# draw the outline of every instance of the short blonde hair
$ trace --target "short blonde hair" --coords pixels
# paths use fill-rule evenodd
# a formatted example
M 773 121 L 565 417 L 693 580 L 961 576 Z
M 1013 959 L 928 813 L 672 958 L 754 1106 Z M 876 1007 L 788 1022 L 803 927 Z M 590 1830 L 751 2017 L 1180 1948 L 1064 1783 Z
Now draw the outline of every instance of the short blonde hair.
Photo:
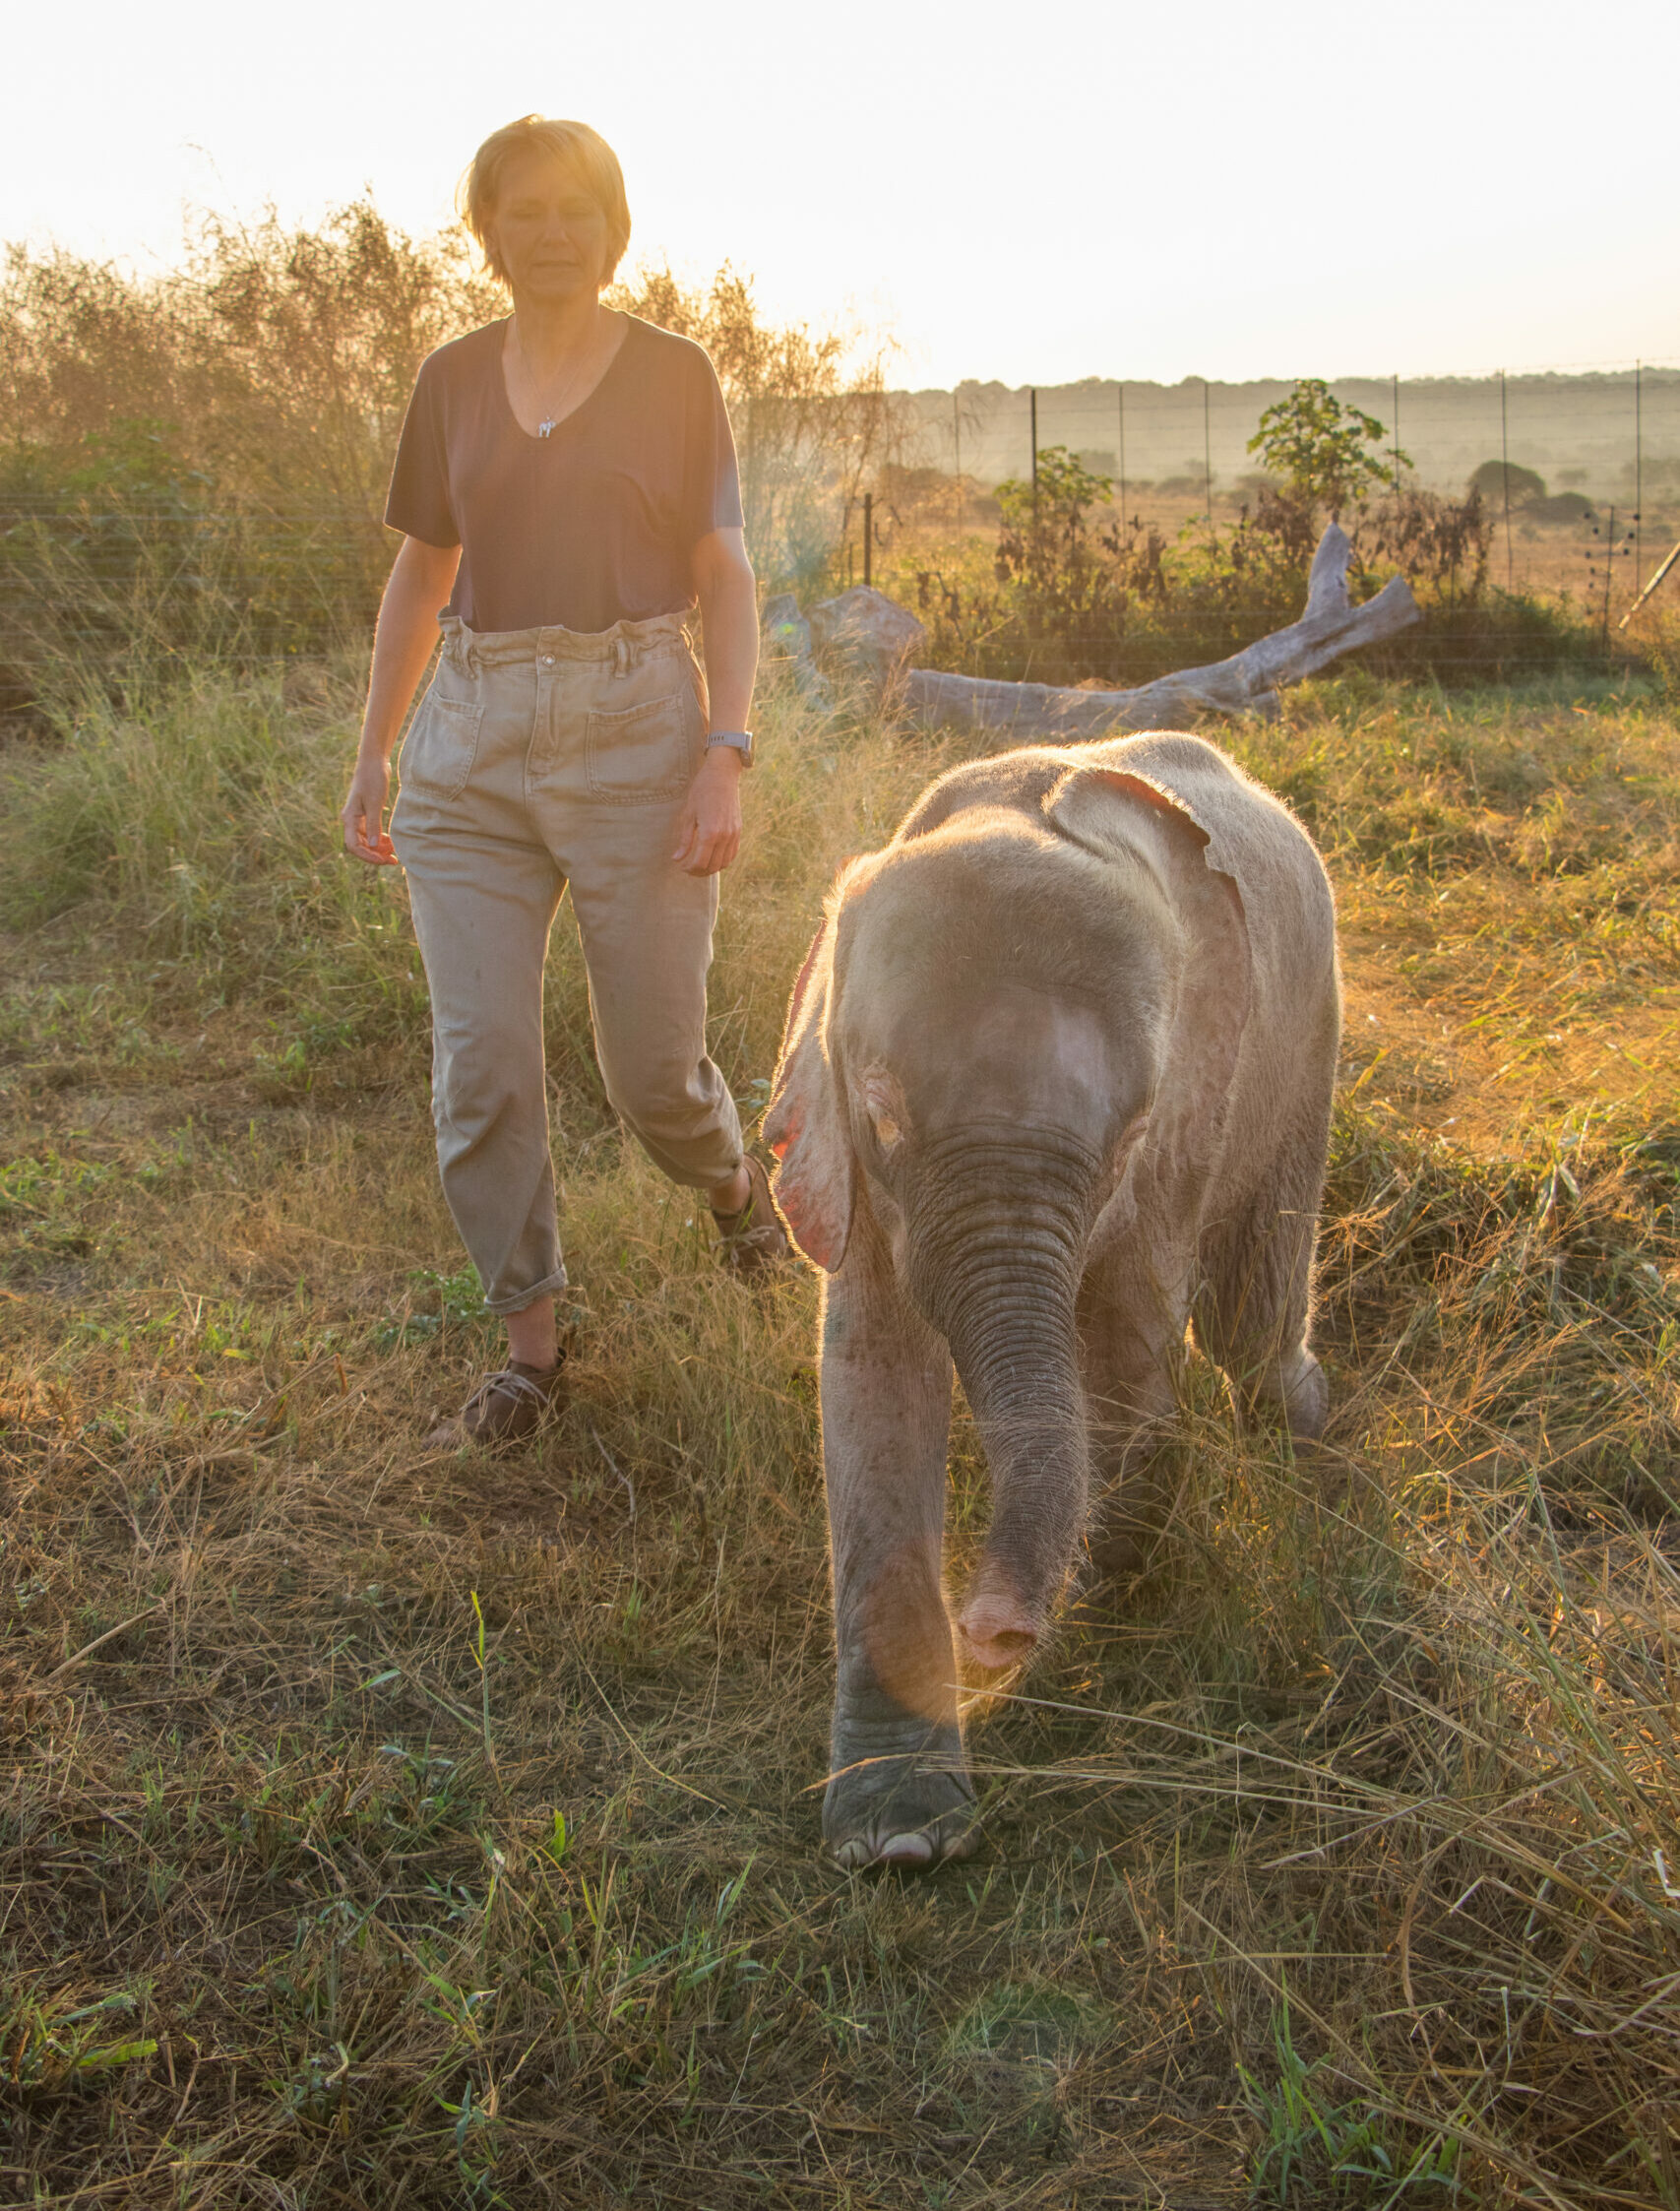
M 629 241 L 631 224 L 622 171 L 616 155 L 600 135 L 583 122 L 547 118 L 533 114 L 520 118 L 492 134 L 479 147 L 458 192 L 458 208 L 464 221 L 478 242 L 490 272 L 504 283 L 508 279 L 493 240 L 493 221 L 503 173 L 510 159 L 527 151 L 539 153 L 576 171 L 604 216 L 607 227 L 607 259 L 602 282 L 610 284 Z

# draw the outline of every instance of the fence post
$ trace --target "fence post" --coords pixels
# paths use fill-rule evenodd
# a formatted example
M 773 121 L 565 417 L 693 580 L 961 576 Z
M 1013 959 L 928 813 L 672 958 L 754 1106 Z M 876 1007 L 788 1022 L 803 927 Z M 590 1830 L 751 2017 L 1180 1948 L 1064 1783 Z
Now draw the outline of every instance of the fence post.
M 961 460 L 961 419 L 959 393 L 954 389 L 953 397 L 954 452 L 954 474 L 957 489 L 957 509 L 958 527 L 961 528 L 964 507 Z
M 1213 527 L 1212 504 L 1210 387 L 1206 377 L 1204 383 L 1205 478 L 1206 519 L 1211 532 Z
M 1124 527 L 1127 499 L 1124 400 L 1124 389 L 1123 380 L 1117 380 L 1118 433 L 1118 459 L 1119 471 L 1121 522 Z
M 873 500 L 872 492 L 866 490 L 863 494 L 863 586 L 870 589 L 872 583 Z
M 1393 462 L 1395 476 L 1395 489 L 1399 489 L 1400 465 L 1399 377 L 1397 372 L 1392 378 L 1394 423 L 1393 434 Z
M 1642 522 L 1643 498 L 1643 362 L 1636 359 L 1635 408 L 1636 421 L 1634 540 L 1635 544 L 1636 590 L 1643 587 L 1643 535 Z
M 1602 625 L 1602 650 L 1608 655 L 1609 622 L 1615 547 L 1615 509 L 1612 504 L 1608 512 L 1605 538 L 1605 581 Z
M 1037 388 L 1029 388 L 1029 399 L 1030 477 L 1035 502 L 1038 486 L 1038 441 L 1037 418 Z
M 1505 530 L 1507 540 L 1508 596 L 1514 594 L 1514 549 L 1511 521 L 1510 470 L 1508 439 L 1507 386 L 1507 372 L 1503 367 L 1500 372 L 1503 505 Z

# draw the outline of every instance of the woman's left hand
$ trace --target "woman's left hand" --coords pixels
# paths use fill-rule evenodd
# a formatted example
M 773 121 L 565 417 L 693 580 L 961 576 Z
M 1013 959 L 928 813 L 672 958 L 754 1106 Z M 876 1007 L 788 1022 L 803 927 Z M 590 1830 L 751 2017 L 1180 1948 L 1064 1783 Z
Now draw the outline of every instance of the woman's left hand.
M 706 877 L 721 872 L 737 857 L 743 824 L 739 786 L 742 772 L 741 754 L 734 748 L 720 745 L 708 751 L 689 788 L 679 821 L 672 860 L 693 876 Z

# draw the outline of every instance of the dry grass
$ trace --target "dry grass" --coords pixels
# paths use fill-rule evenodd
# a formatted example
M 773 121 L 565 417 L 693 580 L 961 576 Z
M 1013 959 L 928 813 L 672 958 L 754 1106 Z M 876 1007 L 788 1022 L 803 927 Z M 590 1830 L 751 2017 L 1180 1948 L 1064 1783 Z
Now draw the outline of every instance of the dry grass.
M 619 1145 L 592 1076 L 575 949 L 557 946 L 549 1016 L 571 1256 L 584 1298 L 575 1406 L 541 1447 L 508 1462 L 424 1458 L 419 1417 L 455 1396 L 487 1348 L 430 1172 L 422 1001 L 398 894 L 325 858 L 349 699 L 294 678 L 292 695 L 212 685 L 123 726 L 94 711 L 67 746 L 13 752 L 4 1025 L 0 1730 L 0 2199 L 85 2205 L 997 2204 L 1444 2202 L 1680 2206 L 1680 1763 L 1676 1751 L 1680 1113 L 1675 1073 L 1675 726 L 1649 697 L 1559 693 L 1454 703 L 1354 682 L 1315 694 L 1243 749 L 1311 814 L 1338 877 L 1354 1016 L 1333 1175 L 1323 1321 L 1338 1402 L 1326 1465 L 1298 1469 L 1275 1437 L 1236 1438 L 1206 1373 L 1193 1372 L 1178 1445 L 1187 1480 L 1163 1569 L 1120 1604 L 1076 1609 L 1049 1661 L 975 1717 L 990 1840 L 982 1859 L 921 1882 L 833 1876 L 815 1853 L 830 1662 L 808 1281 L 751 1295 L 713 1272 L 690 1205 Z M 835 861 L 878 840 L 941 758 L 924 741 L 804 718 L 775 701 L 755 842 L 731 893 L 715 991 L 718 1048 L 743 1098 L 769 1074 L 781 1003 Z M 952 1545 L 960 1562 L 984 1517 L 984 1475 L 959 1422 Z

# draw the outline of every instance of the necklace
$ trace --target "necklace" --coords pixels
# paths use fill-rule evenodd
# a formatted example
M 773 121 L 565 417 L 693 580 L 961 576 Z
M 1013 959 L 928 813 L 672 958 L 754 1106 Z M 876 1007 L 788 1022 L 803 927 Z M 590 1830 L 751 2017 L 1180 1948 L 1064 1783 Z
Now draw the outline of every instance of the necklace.
M 556 380 L 551 376 L 546 386 L 538 382 L 524 347 L 516 316 L 512 324 L 515 347 L 529 389 L 540 411 Z M 536 434 L 539 439 L 547 440 L 568 411 L 556 405 L 539 417 Z M 579 379 L 579 364 L 573 364 L 561 389 L 568 400 Z M 586 342 L 581 367 L 587 369 L 591 348 Z

